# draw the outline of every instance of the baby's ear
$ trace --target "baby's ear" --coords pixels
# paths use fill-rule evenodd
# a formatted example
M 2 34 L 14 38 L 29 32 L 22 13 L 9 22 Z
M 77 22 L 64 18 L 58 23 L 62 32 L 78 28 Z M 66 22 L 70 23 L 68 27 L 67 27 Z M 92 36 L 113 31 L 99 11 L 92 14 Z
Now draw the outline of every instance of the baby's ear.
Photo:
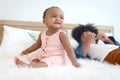
M 45 21 L 45 20 L 44 18 L 42 22 L 45 24 L 46 24 Z

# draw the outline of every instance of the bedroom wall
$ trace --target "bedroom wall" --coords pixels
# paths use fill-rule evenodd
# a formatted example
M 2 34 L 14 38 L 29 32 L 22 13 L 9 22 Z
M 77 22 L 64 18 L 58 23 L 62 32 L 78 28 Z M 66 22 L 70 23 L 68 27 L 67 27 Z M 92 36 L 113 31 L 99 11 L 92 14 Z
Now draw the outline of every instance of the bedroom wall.
M 115 37 L 120 43 L 120 26 L 119 22 L 120 18 L 120 0 L 86 0 L 0 0 L 0 19 L 15 20 L 32 21 L 42 21 L 42 17 L 43 11 L 47 8 L 51 6 L 57 6 L 64 10 L 65 16 L 65 23 L 84 23 L 82 24 L 89 23 L 94 23 L 98 25 L 111 25 L 115 27 Z

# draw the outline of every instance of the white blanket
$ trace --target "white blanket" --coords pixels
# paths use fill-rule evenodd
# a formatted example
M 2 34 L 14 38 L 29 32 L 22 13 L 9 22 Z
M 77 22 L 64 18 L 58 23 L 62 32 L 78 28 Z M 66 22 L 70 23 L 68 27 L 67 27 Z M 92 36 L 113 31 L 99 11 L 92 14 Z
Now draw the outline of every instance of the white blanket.
M 102 63 L 97 61 L 93 61 L 80 59 L 78 61 L 80 62 L 81 66 L 80 68 L 76 68 L 74 67 L 70 64 L 66 66 L 60 66 L 45 68 L 19 68 L 15 66 L 17 65 L 14 65 L 14 56 L 16 55 L 9 54 L 7 53 L 6 55 L 5 51 L 0 51 L 0 80 L 120 80 L 120 66 L 118 65 L 111 65 L 106 63 Z

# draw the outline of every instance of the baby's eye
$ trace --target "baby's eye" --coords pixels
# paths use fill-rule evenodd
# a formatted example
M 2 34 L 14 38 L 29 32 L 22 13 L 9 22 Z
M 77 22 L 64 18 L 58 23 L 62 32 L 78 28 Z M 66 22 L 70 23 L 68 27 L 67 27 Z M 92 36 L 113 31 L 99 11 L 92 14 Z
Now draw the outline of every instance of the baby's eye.
M 52 17 L 56 17 L 54 14 Z
M 60 19 L 64 19 L 63 15 L 62 17 L 61 15 Z

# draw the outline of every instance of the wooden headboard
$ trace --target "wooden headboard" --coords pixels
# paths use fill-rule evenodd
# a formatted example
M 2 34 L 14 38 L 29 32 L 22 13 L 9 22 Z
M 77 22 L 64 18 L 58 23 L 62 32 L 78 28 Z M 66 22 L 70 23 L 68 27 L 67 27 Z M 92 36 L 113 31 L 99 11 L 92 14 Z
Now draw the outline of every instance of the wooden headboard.
M 41 22 L 29 21 L 22 21 L 8 20 L 0 20 L 0 44 L 3 36 L 3 27 L 4 25 L 8 25 L 13 27 L 25 29 L 36 30 L 46 30 L 46 26 Z M 114 36 L 114 27 L 112 26 L 108 26 L 96 25 L 96 27 L 97 27 L 99 31 L 110 33 L 112 33 Z M 65 23 L 63 27 L 63 29 L 70 29 L 74 28 L 80 24 L 71 24 Z

